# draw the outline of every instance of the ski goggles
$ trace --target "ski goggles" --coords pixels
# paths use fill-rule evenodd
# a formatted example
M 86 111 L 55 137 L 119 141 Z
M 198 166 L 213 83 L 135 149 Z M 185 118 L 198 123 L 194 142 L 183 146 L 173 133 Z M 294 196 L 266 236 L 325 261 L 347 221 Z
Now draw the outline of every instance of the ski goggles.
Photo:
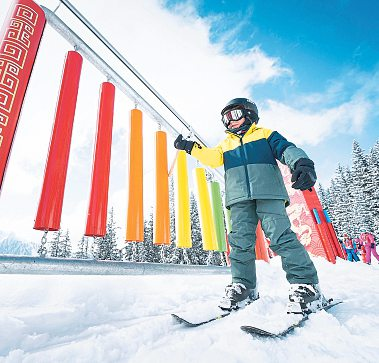
M 222 120 L 223 124 L 227 127 L 229 126 L 230 122 L 234 121 L 238 121 L 244 117 L 245 115 L 244 110 L 242 109 L 232 109 L 234 110 L 226 111 L 222 116 Z

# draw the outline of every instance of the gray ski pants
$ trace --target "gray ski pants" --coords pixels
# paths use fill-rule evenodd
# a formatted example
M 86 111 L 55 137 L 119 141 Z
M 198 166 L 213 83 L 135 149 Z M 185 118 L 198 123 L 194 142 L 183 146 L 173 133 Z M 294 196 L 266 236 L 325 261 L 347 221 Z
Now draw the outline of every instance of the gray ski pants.
M 229 234 L 229 243 L 231 247 L 230 257 L 231 263 L 232 281 L 238 283 L 242 283 L 249 288 L 256 288 L 256 282 L 255 250 L 256 236 L 255 232 L 259 219 L 266 237 L 270 239 L 270 248 L 282 258 L 282 267 L 286 274 L 287 280 L 291 283 L 303 283 L 314 284 L 318 283 L 318 278 L 316 269 L 307 252 L 297 238 L 296 234 L 292 231 L 289 219 L 285 209 L 285 204 L 283 200 L 248 200 L 231 205 L 231 216 L 232 230 Z

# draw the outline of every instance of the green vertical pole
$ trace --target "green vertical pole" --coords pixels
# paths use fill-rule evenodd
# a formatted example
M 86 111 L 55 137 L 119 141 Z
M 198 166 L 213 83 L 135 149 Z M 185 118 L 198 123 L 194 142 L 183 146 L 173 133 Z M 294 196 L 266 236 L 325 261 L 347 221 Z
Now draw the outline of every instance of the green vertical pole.
M 213 212 L 213 216 L 215 224 L 217 243 L 217 252 L 224 252 L 228 249 L 226 247 L 225 230 L 225 226 L 223 212 L 222 200 L 219 183 L 215 181 L 210 182 L 211 191 L 212 207 Z

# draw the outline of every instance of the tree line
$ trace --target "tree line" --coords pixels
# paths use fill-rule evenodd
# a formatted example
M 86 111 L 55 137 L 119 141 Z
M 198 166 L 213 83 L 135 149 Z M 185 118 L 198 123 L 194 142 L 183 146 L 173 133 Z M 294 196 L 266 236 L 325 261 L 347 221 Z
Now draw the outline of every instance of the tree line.
M 351 167 L 347 166 L 338 165 L 334 176 L 331 180 L 329 188 L 324 188 L 320 183 L 319 188 L 319 196 L 323 208 L 328 210 L 333 225 L 339 238 L 345 233 L 352 237 L 357 237 L 362 229 L 363 229 L 373 234 L 378 242 L 379 240 L 379 139 L 366 154 L 357 141 L 354 141 L 352 145 L 352 152 Z
M 68 229 L 65 234 L 61 231 L 54 232 L 52 240 L 50 241 L 48 250 L 51 257 L 89 259 L 141 262 L 183 264 L 202 265 L 226 265 L 226 262 L 224 253 L 213 251 L 204 251 L 202 247 L 202 236 L 196 199 L 193 193 L 190 194 L 190 212 L 191 226 L 192 248 L 177 248 L 175 242 L 176 237 L 175 232 L 175 205 L 173 179 L 170 177 L 170 190 L 169 194 L 170 212 L 170 231 L 171 241 L 170 245 L 153 245 L 154 221 L 154 214 L 152 208 L 144 222 L 144 242 L 126 242 L 123 248 L 119 248 L 119 243 L 118 230 L 121 228 L 116 225 L 113 207 L 108 214 L 106 233 L 105 237 L 89 237 L 83 236 L 78 243 L 78 248 L 76 252 L 72 254 L 71 242 Z

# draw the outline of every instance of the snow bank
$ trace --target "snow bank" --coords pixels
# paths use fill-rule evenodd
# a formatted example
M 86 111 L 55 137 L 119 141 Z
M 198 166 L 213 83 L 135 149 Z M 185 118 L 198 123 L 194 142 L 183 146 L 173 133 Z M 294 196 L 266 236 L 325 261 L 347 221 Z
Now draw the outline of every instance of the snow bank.
M 379 322 L 378 310 L 379 302 L 379 265 L 367 265 L 339 260 L 337 264 L 333 265 L 320 258 L 315 258 L 323 291 L 327 297 L 342 298 L 345 302 L 328 312 L 321 312 L 310 317 L 304 328 L 297 329 L 285 339 L 254 338 L 239 330 L 240 326 L 258 322 L 277 328 L 286 319 L 285 310 L 288 286 L 278 258 L 274 258 L 269 264 L 259 261 L 257 266 L 261 299 L 237 314 L 201 327 L 189 329 L 173 323 L 169 313 L 185 310 L 192 306 L 205 307 L 217 303 L 229 279 L 228 275 L 202 276 L 69 276 L 0 275 L 0 362 L 92 362 L 155 362 L 208 362 L 226 363 L 237 362 L 373 362 L 378 362 Z

